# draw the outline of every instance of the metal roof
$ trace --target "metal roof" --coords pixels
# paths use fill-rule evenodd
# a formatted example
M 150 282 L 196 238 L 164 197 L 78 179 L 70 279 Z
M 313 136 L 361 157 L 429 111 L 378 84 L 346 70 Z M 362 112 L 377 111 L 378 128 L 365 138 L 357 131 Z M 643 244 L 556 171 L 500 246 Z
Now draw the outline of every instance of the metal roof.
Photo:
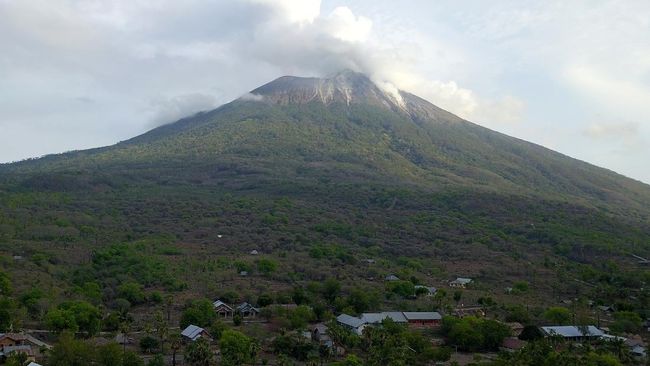
M 355 317 L 346 314 L 342 314 L 336 317 L 337 321 L 337 322 L 353 328 L 357 328 L 364 324 L 366 324 L 366 322 L 359 318 Z
M 399 322 L 403 323 L 407 321 L 402 312 L 382 312 L 380 313 L 362 313 L 361 319 L 367 323 L 372 324 L 381 323 L 385 319 L 390 318 L 395 322 Z
M 588 337 L 600 337 L 606 334 L 599 329 L 594 326 L 590 325 L 585 327 L 573 326 L 545 326 L 541 328 L 544 333 L 548 335 L 554 335 L 561 336 L 565 338 Z M 583 330 L 585 331 L 583 334 Z
M 213 302 L 213 307 L 215 308 L 219 308 L 217 307 L 223 306 L 231 310 L 233 309 L 228 305 L 222 301 L 220 300 L 215 300 L 217 301 Z
M 464 284 L 468 284 L 472 282 L 472 279 L 468 278 L 465 278 L 459 277 L 455 280 L 451 282 L 455 283 Z
M 437 312 L 403 312 L 404 317 L 408 320 L 441 320 L 442 318 L 441 314 Z
M 180 334 L 184 336 L 191 339 L 191 340 L 195 340 L 199 338 L 204 331 L 204 329 L 200 327 L 194 325 L 190 325 L 184 329 Z

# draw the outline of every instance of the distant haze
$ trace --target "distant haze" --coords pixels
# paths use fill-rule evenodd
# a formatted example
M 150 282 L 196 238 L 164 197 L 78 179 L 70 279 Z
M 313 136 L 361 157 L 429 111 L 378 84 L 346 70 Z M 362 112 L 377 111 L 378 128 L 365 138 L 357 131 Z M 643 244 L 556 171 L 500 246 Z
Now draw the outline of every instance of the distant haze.
M 201 110 L 212 109 L 282 75 L 325 76 L 346 68 L 365 73 L 386 91 L 407 90 L 473 122 L 533 142 L 646 182 L 650 180 L 650 1 L 541 1 L 353 1 L 284 0 L 200 1 L 129 1 L 0 0 L 0 163 L 53 153 L 112 144 Z

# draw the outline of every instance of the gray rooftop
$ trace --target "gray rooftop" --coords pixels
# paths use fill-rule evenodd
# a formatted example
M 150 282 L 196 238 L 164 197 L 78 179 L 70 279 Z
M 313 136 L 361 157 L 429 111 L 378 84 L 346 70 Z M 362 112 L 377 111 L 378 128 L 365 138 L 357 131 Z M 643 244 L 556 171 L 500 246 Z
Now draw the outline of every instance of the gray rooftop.
M 191 339 L 191 340 L 195 340 L 199 338 L 204 330 L 203 328 L 194 325 L 190 325 L 184 329 L 181 333 L 181 335 Z
M 437 312 L 403 312 L 404 317 L 408 320 L 441 320 L 442 318 L 441 314 Z
M 382 312 L 380 313 L 362 313 L 361 319 L 366 323 L 372 324 L 381 323 L 384 319 L 391 318 L 394 322 L 403 323 L 407 322 L 407 321 L 402 312 Z
M 366 323 L 366 322 L 359 318 L 355 317 L 346 314 L 342 314 L 336 317 L 337 321 L 337 322 L 353 328 L 357 328 L 362 325 Z
M 544 333 L 548 335 L 554 335 L 561 336 L 566 338 L 583 337 L 602 337 L 605 333 L 599 329 L 594 326 L 590 325 L 585 327 L 573 326 L 546 326 L 541 328 Z M 581 329 L 582 327 L 585 331 L 585 334 Z
M 466 278 L 458 277 L 456 280 L 452 281 L 453 283 L 464 284 L 468 284 L 472 282 L 472 279 L 468 278 Z

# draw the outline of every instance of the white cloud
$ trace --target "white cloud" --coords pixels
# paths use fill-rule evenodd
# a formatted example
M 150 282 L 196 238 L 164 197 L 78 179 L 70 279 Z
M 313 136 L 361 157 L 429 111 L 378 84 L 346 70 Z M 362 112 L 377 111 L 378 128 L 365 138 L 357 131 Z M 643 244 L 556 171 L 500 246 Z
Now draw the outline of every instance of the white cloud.
M 613 108 L 618 111 L 631 111 L 637 114 L 645 114 L 650 104 L 650 87 L 639 80 L 631 80 L 613 76 L 607 72 L 591 66 L 583 65 L 568 67 L 565 75 L 567 79 L 581 94 L 594 99 L 608 107 Z
M 635 145 L 639 143 L 641 138 L 640 133 L 641 131 L 640 124 L 637 122 L 601 123 L 591 123 L 583 132 L 588 138 L 606 140 L 612 142 L 620 141 L 629 145 Z
M 193 93 L 189 94 L 178 95 L 170 98 L 160 97 L 151 101 L 151 117 L 150 119 L 152 126 L 156 126 L 176 121 L 180 119 L 191 115 L 199 111 L 204 111 L 213 109 L 218 106 L 218 102 L 217 98 L 211 95 Z
M 643 142 L 649 140 L 650 71 L 650 3 L 644 0 L 587 2 L 582 0 L 538 2 L 504 0 L 461 4 L 454 0 L 398 2 L 381 1 L 299 0 L 142 1 L 0 0 L 0 140 L 0 162 L 43 153 L 31 145 L 47 146 L 32 131 L 55 137 L 46 144 L 51 152 L 81 147 L 70 131 L 83 131 L 84 147 L 112 143 L 145 131 L 153 123 L 163 123 L 230 100 L 282 74 L 314 76 L 330 74 L 345 68 L 364 72 L 385 89 L 411 91 L 465 118 L 533 141 L 552 142 L 554 147 L 578 157 L 591 158 L 585 151 L 606 151 L 612 140 L 594 137 L 599 129 L 589 129 L 592 121 L 637 121 Z M 589 160 L 625 170 L 629 159 Z M 584 144 L 579 146 L 569 138 L 556 138 L 574 133 Z M 637 173 L 650 181 L 647 169 Z M 631 159 L 650 161 L 648 154 Z M 30 146 L 31 151 L 7 146 Z

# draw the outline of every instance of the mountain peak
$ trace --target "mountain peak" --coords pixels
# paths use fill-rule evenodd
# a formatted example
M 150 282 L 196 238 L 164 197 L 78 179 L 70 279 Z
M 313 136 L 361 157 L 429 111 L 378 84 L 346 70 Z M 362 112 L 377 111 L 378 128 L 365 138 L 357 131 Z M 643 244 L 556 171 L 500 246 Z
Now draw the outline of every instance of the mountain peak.
M 254 90 L 242 98 L 283 105 L 290 104 L 303 104 L 313 102 L 321 102 L 325 104 L 336 103 L 343 103 L 347 105 L 356 104 L 364 104 L 379 105 L 393 109 L 403 109 L 404 105 L 400 92 L 388 93 L 375 84 L 367 75 L 347 69 L 325 78 L 286 76 L 281 77 Z

